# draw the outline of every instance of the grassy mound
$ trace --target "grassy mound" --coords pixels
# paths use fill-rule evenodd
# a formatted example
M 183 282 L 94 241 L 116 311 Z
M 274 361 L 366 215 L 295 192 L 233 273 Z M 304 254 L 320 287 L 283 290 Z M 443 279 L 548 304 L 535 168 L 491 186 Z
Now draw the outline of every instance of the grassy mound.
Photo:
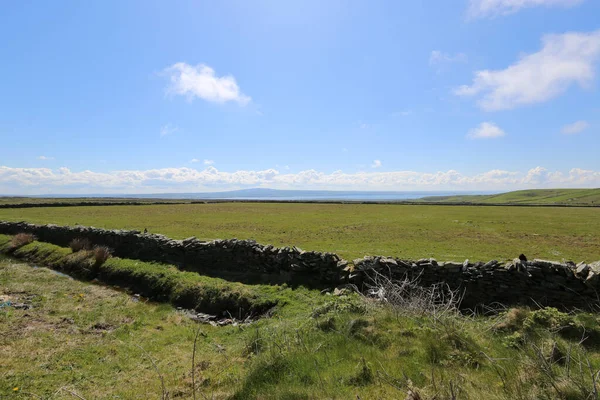
M 540 189 L 522 190 L 490 195 L 469 195 L 447 196 L 439 196 L 425 197 L 417 201 L 448 203 L 485 204 L 555 205 L 596 206 L 600 205 L 600 189 Z
M 0 251 L 11 254 L 16 257 L 60 271 L 83 280 L 98 280 L 104 283 L 128 289 L 147 298 L 162 302 L 169 302 L 173 305 L 206 313 L 221 315 L 228 313 L 236 317 L 242 317 L 261 314 L 274 306 L 280 301 L 285 301 L 286 293 L 291 290 L 282 287 L 264 286 L 260 285 L 252 286 L 199 275 L 192 272 L 182 272 L 173 266 L 111 257 L 112 258 L 98 257 L 98 249 L 88 250 L 84 248 L 74 253 L 71 249 L 34 241 L 16 241 L 7 235 L 0 235 Z

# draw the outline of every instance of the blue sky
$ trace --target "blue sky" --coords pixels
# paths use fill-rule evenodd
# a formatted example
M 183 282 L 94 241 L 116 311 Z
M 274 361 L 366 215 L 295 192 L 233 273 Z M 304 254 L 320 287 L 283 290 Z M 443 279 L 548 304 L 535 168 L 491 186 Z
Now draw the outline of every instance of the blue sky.
M 600 67 L 600 2 L 593 0 L 441 0 L 421 2 L 333 1 L 193 1 L 11 2 L 0 5 L 0 85 L 0 194 L 89 193 L 141 193 L 224 190 L 251 187 L 377 190 L 507 190 L 534 187 L 600 187 L 600 98 L 598 78 Z

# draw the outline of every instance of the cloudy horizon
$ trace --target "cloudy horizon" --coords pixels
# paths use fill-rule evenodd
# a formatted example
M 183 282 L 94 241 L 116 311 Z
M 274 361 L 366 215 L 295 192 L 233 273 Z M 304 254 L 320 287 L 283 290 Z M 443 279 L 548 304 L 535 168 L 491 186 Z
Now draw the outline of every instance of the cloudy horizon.
M 541 188 L 594 188 L 600 186 L 600 172 L 574 168 L 566 172 L 549 170 L 539 166 L 524 172 L 499 170 L 494 170 L 472 175 L 466 175 L 454 170 L 431 172 L 403 171 L 360 171 L 353 173 L 345 173 L 339 170 L 330 173 L 308 170 L 293 173 L 276 169 L 224 172 L 213 166 L 208 166 L 202 170 L 186 167 L 157 169 L 142 171 L 129 170 L 106 172 L 80 171 L 76 172 L 64 167 L 55 170 L 47 168 L 16 168 L 0 167 L 0 190 L 7 195 L 79 194 L 145 194 L 214 192 L 253 188 L 308 190 L 412 191 L 504 191 Z

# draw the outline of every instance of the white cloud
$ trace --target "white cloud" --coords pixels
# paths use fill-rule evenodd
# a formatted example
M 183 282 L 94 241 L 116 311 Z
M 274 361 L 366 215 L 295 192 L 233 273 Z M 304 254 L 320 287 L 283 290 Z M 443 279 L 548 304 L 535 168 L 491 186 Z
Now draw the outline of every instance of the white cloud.
M 466 137 L 473 139 L 484 139 L 495 138 L 505 136 L 505 132 L 495 124 L 491 122 L 483 122 L 477 127 L 469 131 Z
M 243 106 L 250 102 L 251 98 L 242 93 L 234 77 L 230 75 L 220 77 L 215 75 L 215 70 L 204 64 L 200 64 L 193 66 L 185 63 L 179 62 L 165 69 L 163 72 L 169 76 L 170 84 L 167 89 L 167 93 L 187 96 L 190 100 L 197 97 L 210 102 L 219 103 L 224 103 L 230 101 L 234 101 Z
M 585 0 L 471 0 L 467 15 L 472 18 L 491 17 L 515 13 L 524 8 L 530 8 L 538 6 L 544 6 L 549 7 L 553 6 L 570 7 L 577 5 L 583 2 Z
M 588 122 L 580 120 L 575 122 L 571 124 L 565 125 L 562 129 L 561 133 L 570 135 L 579 133 L 583 131 L 589 127 L 590 126 Z
M 435 50 L 431 52 L 429 60 L 429 65 L 433 65 L 445 63 L 454 63 L 459 62 L 463 63 L 468 61 L 466 54 L 462 53 L 457 53 L 453 55 L 439 51 L 440 50 Z
M 399 111 L 391 113 L 391 116 L 394 117 L 400 117 L 412 115 L 414 112 L 411 110 L 401 110 L 403 111 Z
M 42 155 L 38 157 L 39 160 L 43 160 L 45 161 L 50 160 L 54 160 L 54 157 L 50 157 Z
M 214 160 L 211 160 L 205 159 L 201 162 L 205 165 L 210 166 L 208 165 L 213 165 L 215 163 Z M 202 160 L 196 159 L 198 158 L 193 158 L 194 159 L 190 160 L 190 163 L 198 163 Z
M 382 162 L 379 160 L 374 160 L 371 166 L 371 168 L 380 168 L 382 166 Z
M 162 137 L 173 134 L 179 130 L 179 128 L 170 124 L 165 124 L 167 125 L 162 126 L 160 130 L 160 136 Z
M 478 105 L 486 111 L 492 111 L 510 109 L 520 106 L 544 102 L 556 97 L 564 92 L 573 85 L 577 84 L 582 87 L 588 87 L 595 77 L 596 64 L 600 56 L 600 30 L 589 33 L 570 33 L 545 35 L 542 39 L 542 49 L 535 53 L 524 56 L 517 62 L 503 70 L 482 70 L 476 72 L 472 85 L 465 85 L 458 88 L 454 93 L 460 96 L 479 96 Z
M 383 172 L 378 171 L 349 173 L 338 171 L 331 173 L 307 170 L 296 173 L 282 173 L 278 170 L 246 171 L 224 172 L 210 166 L 203 170 L 188 168 L 168 168 L 139 171 L 133 170 L 105 172 L 82 171 L 74 172 L 67 168 L 52 169 L 46 168 L 15 168 L 0 166 L 0 193 L 25 194 L 63 193 L 76 194 L 103 193 L 148 193 L 210 191 L 252 187 L 267 187 L 285 189 L 386 190 L 510 190 L 523 188 L 564 187 L 600 187 L 600 171 L 596 171 L 573 168 L 567 173 L 537 167 L 525 172 L 494 170 L 478 174 L 466 175 L 454 170 L 431 172 L 403 171 Z

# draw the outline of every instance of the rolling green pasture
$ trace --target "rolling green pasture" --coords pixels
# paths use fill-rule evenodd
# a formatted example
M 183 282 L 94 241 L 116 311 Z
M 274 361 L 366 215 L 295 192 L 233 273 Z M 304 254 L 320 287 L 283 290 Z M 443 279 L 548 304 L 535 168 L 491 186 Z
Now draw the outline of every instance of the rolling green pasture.
M 348 259 L 371 255 L 385 255 L 409 258 L 433 257 L 442 260 L 470 260 L 511 259 L 524 252 L 529 258 L 566 259 L 591 261 L 600 259 L 600 208 L 504 207 L 350 204 L 231 203 L 133 206 L 101 206 L 13 209 L 0 209 L 0 220 L 71 225 L 79 224 L 112 229 L 143 229 L 177 238 L 195 236 L 201 239 L 233 238 L 250 239 L 279 246 L 297 246 L 305 250 L 332 251 Z
M 501 204 L 550 205 L 554 204 L 567 205 L 600 205 L 600 189 L 537 189 L 533 190 L 523 190 L 491 195 L 472 195 L 446 196 L 424 197 L 421 201 L 446 203 L 451 202 L 466 203 Z
M 164 203 L 189 203 L 191 200 L 151 198 L 129 198 L 117 197 L 113 198 L 109 197 L 80 197 L 62 198 L 50 197 L 46 198 L 42 197 L 29 197 L 7 196 L 0 196 L 0 205 L 19 204 L 35 204 L 39 205 L 61 203 L 79 203 L 83 202 L 88 203 L 125 203 L 129 202 L 142 203 L 153 203 L 157 202 Z

